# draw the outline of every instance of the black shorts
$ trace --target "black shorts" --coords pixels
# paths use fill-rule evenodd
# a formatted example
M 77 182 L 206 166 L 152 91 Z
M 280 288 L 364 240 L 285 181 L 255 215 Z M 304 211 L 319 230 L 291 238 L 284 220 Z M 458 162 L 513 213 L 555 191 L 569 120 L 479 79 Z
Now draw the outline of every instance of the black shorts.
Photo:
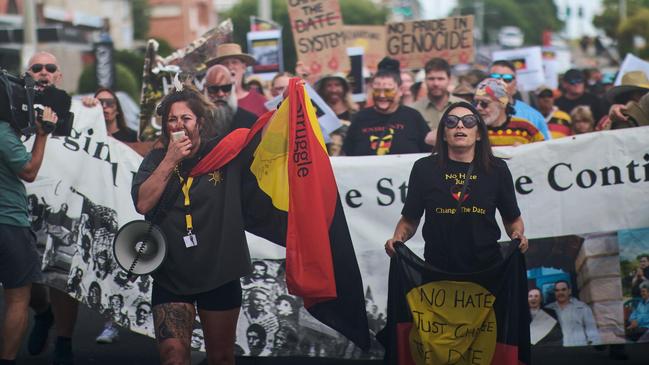
M 34 234 L 30 228 L 3 224 L 0 224 L 0 281 L 6 289 L 11 289 L 23 287 L 31 283 L 40 281 L 41 277 L 41 263 L 36 248 L 36 239 Z
M 185 303 L 194 304 L 200 309 L 214 311 L 221 311 L 233 309 L 241 307 L 242 301 L 242 292 L 240 282 L 238 279 L 227 283 L 210 291 L 191 295 L 181 295 L 175 294 L 167 290 L 156 284 L 155 279 L 152 288 L 152 306 L 169 303 Z

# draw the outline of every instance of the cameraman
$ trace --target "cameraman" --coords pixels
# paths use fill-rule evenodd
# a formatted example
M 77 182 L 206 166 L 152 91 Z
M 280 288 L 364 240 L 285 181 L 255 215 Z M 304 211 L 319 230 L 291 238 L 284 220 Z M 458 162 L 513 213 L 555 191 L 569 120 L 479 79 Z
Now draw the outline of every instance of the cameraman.
M 37 121 L 37 132 L 31 153 L 27 152 L 17 133 L 7 121 L 0 121 L 0 280 L 4 289 L 5 310 L 2 331 L 3 344 L 0 354 L 0 364 L 15 364 L 15 359 L 28 322 L 28 308 L 32 283 L 39 280 L 41 276 L 41 263 L 37 253 L 35 236 L 32 230 L 28 213 L 26 191 L 21 179 L 28 182 L 34 181 L 42 163 L 48 134 L 43 129 L 40 121 Z M 44 109 L 42 120 L 56 124 L 58 116 L 48 107 Z

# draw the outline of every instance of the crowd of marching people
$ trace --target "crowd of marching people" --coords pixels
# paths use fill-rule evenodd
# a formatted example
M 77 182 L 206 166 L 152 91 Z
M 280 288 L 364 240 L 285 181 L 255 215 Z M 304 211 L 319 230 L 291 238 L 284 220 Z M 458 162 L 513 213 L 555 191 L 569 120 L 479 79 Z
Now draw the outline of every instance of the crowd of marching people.
M 345 74 L 309 75 L 302 64 L 297 65 L 294 75 L 313 82 L 313 87 L 341 122 L 341 127 L 329 135 L 327 147 L 330 156 L 382 155 L 432 152 L 447 137 L 440 128 L 449 128 L 448 113 L 467 128 L 469 123 L 464 114 L 475 111 L 484 122 L 490 146 L 517 146 L 598 131 L 649 125 L 649 78 L 641 70 L 625 73 L 619 86 L 613 86 L 613 77 L 594 69 L 570 69 L 561 76 L 558 89 L 542 86 L 525 93 L 520 90 L 515 65 L 506 60 L 495 60 L 485 69 L 475 69 L 459 74 L 442 58 L 431 58 L 421 70 L 403 70 L 395 59 L 385 58 L 374 73 L 363 80 L 366 92 L 365 102 L 352 102 L 350 82 Z M 194 344 L 187 337 L 194 325 L 194 305 L 181 305 L 176 302 L 193 303 L 197 292 L 210 294 L 198 299 L 198 311 L 205 326 L 203 330 L 211 363 L 228 363 L 234 354 L 263 355 L 291 353 L 283 341 L 297 341 L 297 314 L 301 303 L 293 296 L 275 296 L 273 287 L 283 285 L 281 275 L 270 276 L 265 262 L 251 263 L 243 252 L 236 252 L 239 263 L 231 262 L 227 273 L 213 272 L 199 288 L 178 277 L 192 278 L 194 258 L 180 268 L 164 268 L 153 281 L 154 298 L 151 303 L 142 301 L 139 320 L 154 312 L 158 329 L 162 317 L 179 316 L 183 327 L 155 332 L 159 341 L 175 336 L 178 341 L 161 348 L 161 358 L 184 358 Z M 256 61 L 237 44 L 228 43 L 218 46 L 216 57 L 208 61 L 203 92 L 187 91 L 181 96 L 167 100 L 161 114 L 165 128 L 161 142 L 137 147 L 137 134 L 126 126 L 119 101 L 113 90 L 103 88 L 82 102 L 88 107 L 101 105 L 108 135 L 133 146 L 140 154 L 147 154 L 151 148 L 165 147 L 166 155 L 159 151 L 147 158 L 135 180 L 133 195 L 139 213 L 151 213 L 169 182 L 192 185 L 173 167 L 186 157 L 199 156 L 208 140 L 238 128 L 250 128 L 266 110 L 266 101 L 284 93 L 293 74 L 287 72 L 278 74 L 269 82 L 246 77 L 246 69 Z M 17 274 L 2 268 L 0 278 L 6 289 L 7 311 L 14 320 L 4 323 L 16 330 L 5 332 L 1 364 L 11 364 L 17 353 L 26 325 L 27 305 L 35 311 L 34 324 L 28 337 L 28 352 L 35 355 L 45 350 L 52 325 L 56 332 L 54 364 L 73 364 L 71 343 L 77 314 L 78 301 L 57 289 L 46 289 L 36 268 L 21 273 L 21 280 L 9 280 Z M 84 222 L 72 222 L 66 215 L 67 205 L 54 214 L 48 204 L 30 196 L 28 203 L 19 213 L 3 210 L 4 198 L 0 199 L 0 229 L 52 223 L 68 230 L 60 237 L 63 243 L 76 224 L 82 249 L 88 250 L 93 236 L 83 241 Z M 639 298 L 627 329 L 639 338 L 648 330 L 649 283 L 646 263 L 633 279 Z M 552 305 L 541 309 L 538 288 L 530 291 L 530 306 L 534 315 L 543 309 L 557 319 L 565 342 L 569 340 L 563 320 L 571 316 L 563 312 L 567 307 L 583 304 L 570 297 L 569 283 L 556 283 L 555 290 L 566 292 Z M 118 326 L 129 328 L 130 320 L 123 315 L 124 298 L 116 295 L 110 298 L 111 308 L 100 308 L 106 319 L 106 324 L 96 342 L 111 343 L 118 339 Z M 28 71 L 38 79 L 56 85 L 61 76 L 56 57 L 41 51 L 31 59 Z M 17 174 L 24 181 L 24 166 L 33 172 L 30 160 L 44 153 L 36 149 L 29 157 L 23 152 L 0 170 L 3 175 Z M 247 349 L 242 348 L 215 331 L 225 325 L 231 337 L 238 325 L 245 328 Z M 181 123 L 189 131 L 179 141 L 169 136 Z M 78 270 L 67 291 L 74 293 L 84 273 Z M 234 207 L 241 202 L 217 197 L 209 195 L 216 203 Z M 512 222 L 517 222 L 520 213 L 514 202 L 507 209 Z M 241 229 L 228 233 L 240 240 L 244 227 L 243 222 L 233 221 Z M 325 351 L 325 346 L 317 347 L 314 340 L 304 352 Z M 206 123 L 203 115 L 212 110 L 217 124 Z M 187 227 L 183 226 L 170 233 L 182 238 Z M 579 344 L 597 344 L 598 340 L 578 338 Z M 19 254 L 34 261 L 36 253 L 29 251 Z M 216 235 L 225 227 L 209 227 L 209 233 Z M 411 206 L 412 216 L 421 216 L 421 209 Z M 101 306 L 89 293 L 88 305 Z M 201 189 L 207 190 L 212 183 L 203 178 Z M 511 238 L 523 238 L 526 250 L 527 241 L 520 231 Z M 378 313 L 372 313 L 375 321 L 383 323 Z M 164 167 L 164 159 L 174 162 Z M 459 110 L 450 114 L 449 106 Z M 10 233 L 23 235 L 23 230 Z M 245 194 L 236 187 L 236 194 Z

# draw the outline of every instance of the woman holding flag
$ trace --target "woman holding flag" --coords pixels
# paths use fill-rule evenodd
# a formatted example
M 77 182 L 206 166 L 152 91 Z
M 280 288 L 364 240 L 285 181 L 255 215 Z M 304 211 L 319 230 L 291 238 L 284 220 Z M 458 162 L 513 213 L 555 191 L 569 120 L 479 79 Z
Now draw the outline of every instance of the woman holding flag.
M 199 160 L 209 152 L 218 140 L 204 141 L 200 132 L 206 124 L 219 122 L 211 119 L 212 105 L 201 93 L 187 85 L 168 95 L 162 100 L 158 112 L 162 119 L 162 139 L 164 148 L 154 150 L 144 159 L 133 182 L 132 193 L 137 210 L 159 226 L 166 235 L 168 253 L 164 262 L 153 274 L 152 302 L 156 336 L 162 364 L 189 364 L 191 338 L 196 306 L 202 323 L 207 354 L 209 364 L 234 364 L 234 348 L 235 330 L 241 304 L 241 288 L 239 279 L 252 271 L 244 231 L 242 200 L 242 174 L 252 154 L 245 149 L 224 166 L 204 175 L 192 177 L 189 173 Z
M 422 233 L 425 243 L 424 260 L 441 270 L 459 273 L 476 272 L 492 266 L 502 259 L 498 243 L 501 234 L 494 215 L 497 208 L 502 216 L 506 232 L 511 239 L 520 241 L 519 248 L 524 253 L 529 243 L 524 235 L 524 225 L 517 203 L 511 174 L 505 162 L 492 154 L 486 126 L 475 107 L 465 101 L 451 104 L 440 120 L 443 128 L 438 128 L 436 152 L 415 162 L 409 180 L 408 193 L 401 217 L 396 227 L 393 237 L 386 242 L 385 249 L 391 257 L 394 253 L 394 242 L 405 242 L 416 233 L 422 214 L 426 215 Z

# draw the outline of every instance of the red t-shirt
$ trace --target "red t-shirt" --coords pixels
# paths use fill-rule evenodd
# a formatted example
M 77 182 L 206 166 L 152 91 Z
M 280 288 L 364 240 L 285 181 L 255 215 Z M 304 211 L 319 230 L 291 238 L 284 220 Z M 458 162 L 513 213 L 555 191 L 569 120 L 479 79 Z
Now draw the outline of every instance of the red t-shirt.
M 264 105 L 267 100 L 264 96 L 253 90 L 251 90 L 248 95 L 238 100 L 238 107 L 246 110 L 254 114 L 258 117 L 268 111 Z

